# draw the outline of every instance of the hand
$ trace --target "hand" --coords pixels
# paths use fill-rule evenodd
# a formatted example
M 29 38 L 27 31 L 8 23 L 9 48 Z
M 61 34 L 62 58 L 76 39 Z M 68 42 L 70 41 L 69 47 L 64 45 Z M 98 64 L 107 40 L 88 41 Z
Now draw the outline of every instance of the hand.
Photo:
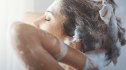
M 80 50 L 80 46 L 81 44 L 79 39 L 75 40 L 70 43 L 70 47 L 74 48 L 75 49 Z

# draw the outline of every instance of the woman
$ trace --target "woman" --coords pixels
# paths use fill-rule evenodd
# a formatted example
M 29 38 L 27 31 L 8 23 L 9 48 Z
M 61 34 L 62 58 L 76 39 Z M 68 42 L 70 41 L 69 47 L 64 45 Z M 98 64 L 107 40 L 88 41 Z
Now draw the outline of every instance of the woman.
M 42 17 L 34 22 L 35 26 L 27 25 L 29 24 L 22 24 L 21 22 L 17 22 L 13 25 L 12 26 L 12 34 L 13 42 L 12 40 L 13 47 L 14 45 L 16 49 L 18 54 L 20 55 L 24 62 L 28 70 L 63 70 L 63 68 L 57 63 L 60 62 L 70 65 L 76 69 L 83 70 L 102 70 L 108 63 L 112 61 L 116 63 L 117 58 L 119 55 L 119 46 L 120 48 L 122 41 L 125 45 L 125 40 L 123 36 L 125 31 L 118 23 L 118 22 L 115 18 L 115 21 L 117 21 L 117 23 L 114 23 L 117 27 L 115 27 L 114 28 L 116 28 L 116 31 L 113 29 L 113 22 L 111 25 L 109 23 L 105 24 L 104 20 L 101 19 L 99 12 L 102 8 L 103 7 L 102 2 L 101 0 L 91 1 L 93 0 L 56 0 L 47 10 Z M 111 32 L 115 31 L 115 34 Z M 116 14 L 112 15 L 110 16 L 116 16 L 114 15 Z M 81 50 L 82 52 L 78 51 Z M 102 16 L 103 17 L 107 15 Z

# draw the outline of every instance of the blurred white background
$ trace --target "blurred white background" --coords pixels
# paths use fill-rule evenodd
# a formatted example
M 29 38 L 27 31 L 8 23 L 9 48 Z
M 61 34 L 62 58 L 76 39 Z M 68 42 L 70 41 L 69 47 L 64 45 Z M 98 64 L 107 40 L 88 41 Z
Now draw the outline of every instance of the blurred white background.
M 8 41 L 9 39 L 8 34 L 9 30 L 9 26 L 11 25 L 13 21 L 18 20 L 19 17 L 24 13 L 28 11 L 37 12 L 42 12 L 46 10 L 46 8 L 55 0 L 0 0 L 0 70 L 23 70 L 23 66 L 20 60 L 19 61 L 19 57 L 18 59 L 15 54 L 12 50 L 12 49 L 9 45 Z M 108 69 L 111 70 L 126 70 L 126 53 L 125 49 L 126 51 L 126 46 L 124 47 L 122 47 L 121 52 L 121 56 L 120 56 L 118 61 L 119 61 L 117 65 L 115 66 L 113 66 L 113 64 L 110 65 Z M 122 19 L 124 25 L 126 28 L 126 13 L 125 15 L 126 11 L 126 0 L 116 0 L 116 1 L 118 4 L 119 5 L 117 13 Z

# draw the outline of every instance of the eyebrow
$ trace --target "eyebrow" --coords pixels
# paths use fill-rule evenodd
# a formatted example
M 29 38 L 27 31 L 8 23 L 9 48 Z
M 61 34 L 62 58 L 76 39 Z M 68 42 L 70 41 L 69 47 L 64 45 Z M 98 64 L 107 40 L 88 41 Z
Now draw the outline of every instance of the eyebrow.
M 51 11 L 45 11 L 51 13 L 53 15 L 55 14 Z

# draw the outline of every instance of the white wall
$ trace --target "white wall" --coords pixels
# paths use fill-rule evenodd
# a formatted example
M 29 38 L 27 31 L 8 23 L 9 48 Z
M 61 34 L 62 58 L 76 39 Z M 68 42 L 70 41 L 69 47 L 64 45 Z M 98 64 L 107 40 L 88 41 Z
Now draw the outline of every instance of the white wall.
M 13 21 L 19 18 L 19 16 L 23 14 L 24 12 L 29 11 L 33 11 L 34 9 L 34 0 L 0 0 L 0 70 L 23 70 L 23 65 L 22 67 L 21 63 L 17 58 L 15 54 L 13 54 L 12 49 L 9 44 L 8 41 L 9 39 L 8 34 L 9 30 L 9 26 L 11 25 Z
M 7 15 L 7 5 L 5 3 L 7 2 L 4 0 L 1 2 L 0 0 L 0 20 L 1 18 L 0 23 L 0 70 L 5 70 L 6 66 L 5 67 L 6 60 L 5 56 L 6 58 L 6 49 L 5 46 L 6 48 L 5 39 L 6 41 L 5 37 L 6 39 L 5 34 L 5 30 L 6 32 L 5 26 L 6 28 L 5 23 L 7 23 L 5 15 L 6 17 Z M 4 8 L 3 9 L 3 7 L 4 7 Z M 2 9 L 2 10 L 1 11 L 1 9 Z
M 54 0 L 35 0 L 34 4 L 35 2 L 35 4 L 34 8 L 36 12 L 42 12 L 46 10 L 47 8 Z

